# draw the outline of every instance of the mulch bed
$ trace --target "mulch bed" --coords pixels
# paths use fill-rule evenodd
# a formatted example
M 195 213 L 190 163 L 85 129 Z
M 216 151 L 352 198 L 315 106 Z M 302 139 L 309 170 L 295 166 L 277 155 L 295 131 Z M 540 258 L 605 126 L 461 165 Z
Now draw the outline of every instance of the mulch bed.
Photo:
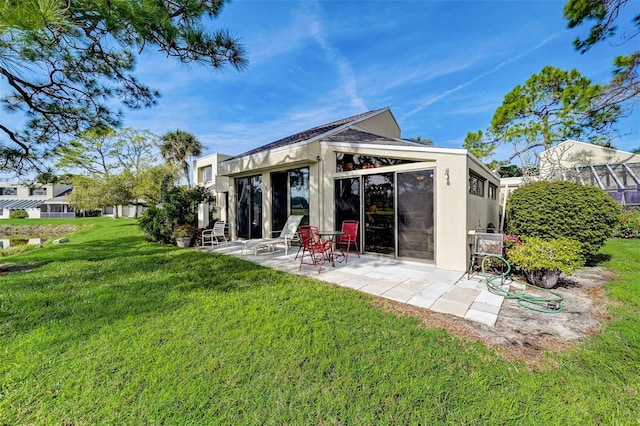
M 610 319 L 606 308 L 609 303 L 602 285 L 612 277 L 603 267 L 587 267 L 568 277 L 562 277 L 557 286 L 553 290 L 564 297 L 562 313 L 543 313 L 521 307 L 513 300 L 504 300 L 496 325 L 492 327 L 458 317 L 382 298 L 374 298 L 374 305 L 380 308 L 399 315 L 408 315 L 418 318 L 425 327 L 445 329 L 455 336 L 480 342 L 489 348 L 496 349 L 504 358 L 520 360 L 531 366 L 552 366 L 552 360 L 544 354 L 572 349 L 583 339 L 599 331 L 603 322 Z

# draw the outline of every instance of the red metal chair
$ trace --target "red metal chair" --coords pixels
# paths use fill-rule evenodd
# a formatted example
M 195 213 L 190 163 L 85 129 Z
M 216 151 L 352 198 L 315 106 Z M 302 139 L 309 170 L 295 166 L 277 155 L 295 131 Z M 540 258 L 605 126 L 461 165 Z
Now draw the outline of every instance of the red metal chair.
M 359 258 L 360 254 L 358 249 L 357 238 L 359 222 L 354 220 L 345 220 L 342 224 L 342 229 L 341 229 L 343 233 L 336 242 L 336 246 L 344 252 L 346 248 L 345 263 L 347 263 L 350 250 L 350 247 L 353 245 Z
M 318 228 L 314 226 L 300 226 L 299 229 L 302 245 L 302 255 L 299 268 L 300 271 L 303 264 L 317 266 L 319 274 L 325 262 L 330 261 L 335 268 L 335 262 L 333 252 L 333 239 L 329 239 L 324 241 L 320 238 Z M 305 254 L 308 254 L 308 259 L 305 263 Z

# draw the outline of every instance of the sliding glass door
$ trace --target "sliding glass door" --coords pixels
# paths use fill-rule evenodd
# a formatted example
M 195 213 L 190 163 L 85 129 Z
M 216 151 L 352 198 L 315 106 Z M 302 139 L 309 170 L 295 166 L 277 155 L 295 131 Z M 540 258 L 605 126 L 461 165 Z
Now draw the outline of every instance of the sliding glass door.
M 394 173 L 385 173 L 381 174 L 367 175 L 363 176 L 364 186 L 364 251 L 387 254 L 395 254 L 395 217 L 394 194 Z
M 275 172 L 271 174 L 272 199 L 272 230 L 282 230 L 286 222 L 289 215 L 302 215 L 303 217 L 301 224 L 309 224 L 310 185 L 309 187 L 309 169 L 308 167 L 280 172 Z
M 286 172 L 271 173 L 272 197 L 272 230 L 282 230 L 285 224 L 289 214 L 288 197 L 288 173 Z
M 348 220 L 361 220 L 360 213 L 360 178 L 356 177 L 357 178 L 350 178 L 337 180 L 335 186 L 335 224 L 336 229 L 340 229 L 343 221 Z
M 236 179 L 237 209 L 237 234 L 239 238 L 262 238 L 262 176 L 243 177 Z
M 397 215 L 398 221 L 397 226 L 398 256 L 434 260 L 434 193 L 433 189 L 434 177 L 433 169 L 420 171 L 397 173 Z
M 335 223 L 338 230 L 344 220 L 359 220 L 362 225 L 360 229 L 363 239 L 365 252 L 388 254 L 404 257 L 428 260 L 434 260 L 434 169 L 416 171 L 372 174 L 349 178 L 335 180 Z

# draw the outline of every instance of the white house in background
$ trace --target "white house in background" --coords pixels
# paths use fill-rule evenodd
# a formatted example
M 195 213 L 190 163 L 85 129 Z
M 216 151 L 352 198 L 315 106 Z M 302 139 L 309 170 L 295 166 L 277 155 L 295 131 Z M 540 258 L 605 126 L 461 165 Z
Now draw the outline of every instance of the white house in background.
M 218 171 L 219 163 L 230 158 L 230 155 L 215 153 L 207 156 L 195 159 L 192 166 L 194 184 L 209 189 L 214 199 L 210 204 L 201 204 L 198 213 L 199 222 L 198 226 L 203 228 L 208 226 L 211 219 L 228 221 L 228 199 L 229 187 L 232 183 L 230 179 L 226 177 L 218 175 Z
M 65 184 L 43 184 L 27 185 L 13 182 L 3 179 L 0 183 L 0 219 L 5 219 L 9 218 L 12 211 L 19 210 L 25 210 L 28 214 L 30 218 L 64 218 L 75 217 L 75 211 L 68 203 L 65 196 L 72 190 L 72 186 Z
M 632 153 L 573 140 L 567 140 L 554 147 L 542 152 L 540 156 L 540 176 L 529 178 L 534 180 L 538 178 L 549 180 L 556 179 L 576 182 L 584 185 L 597 186 L 604 190 L 615 200 L 624 206 L 640 206 L 640 155 Z M 500 183 L 502 197 L 523 184 L 523 178 L 501 178 Z
M 498 199 L 499 177 L 465 149 L 437 148 L 401 138 L 399 126 L 389 108 L 382 108 L 308 129 L 233 157 L 200 159 L 194 163 L 197 183 L 207 185 L 207 167 L 211 164 L 211 187 L 215 188 L 219 216 L 229 223 L 229 234 L 232 239 L 249 239 L 272 235 L 272 231 L 280 230 L 290 214 L 303 215 L 303 224 L 311 224 L 326 230 L 340 229 L 343 220 L 357 220 L 359 224 L 359 246 L 362 252 L 397 258 L 411 258 L 435 264 L 439 268 L 466 271 L 470 255 L 469 231 L 498 225 Z

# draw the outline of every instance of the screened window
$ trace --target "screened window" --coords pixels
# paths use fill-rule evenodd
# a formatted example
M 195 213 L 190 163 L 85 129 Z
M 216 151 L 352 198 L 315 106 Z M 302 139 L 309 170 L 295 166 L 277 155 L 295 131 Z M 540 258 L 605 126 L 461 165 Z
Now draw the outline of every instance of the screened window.
M 337 163 L 336 172 L 376 168 L 417 162 L 413 160 L 400 159 L 383 157 L 368 156 L 356 154 L 340 153 L 336 153 L 336 165 Z
M 30 195 L 34 196 L 46 196 L 47 194 L 46 188 L 30 188 Z
M 198 169 L 199 171 L 199 175 L 200 183 L 204 183 L 211 182 L 212 180 L 212 166 L 205 166 L 207 167 L 202 167 Z
M 469 173 L 469 193 L 473 195 L 480 196 L 484 196 L 484 179 L 473 173 Z
M 488 186 L 488 198 L 493 199 L 497 199 L 498 189 L 499 188 L 495 185 L 491 183 L 489 183 Z

